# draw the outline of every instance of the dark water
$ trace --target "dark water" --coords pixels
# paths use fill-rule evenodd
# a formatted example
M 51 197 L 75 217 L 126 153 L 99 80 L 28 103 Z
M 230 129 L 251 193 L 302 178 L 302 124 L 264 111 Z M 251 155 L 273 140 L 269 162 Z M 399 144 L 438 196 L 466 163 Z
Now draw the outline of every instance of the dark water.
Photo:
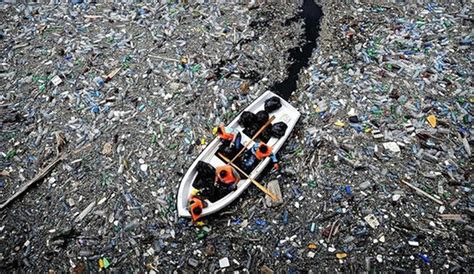
M 313 0 L 304 0 L 302 10 L 298 15 L 299 17 L 304 19 L 305 25 L 305 43 L 300 47 L 289 49 L 290 59 L 294 61 L 290 66 L 288 70 L 288 76 L 284 81 L 274 84 L 270 89 L 278 94 L 287 101 L 293 92 L 296 90 L 297 86 L 298 75 L 302 68 L 307 66 L 310 57 L 311 57 L 313 50 L 316 46 L 316 41 L 319 35 L 320 27 L 320 19 L 323 15 L 321 7 L 315 4 Z

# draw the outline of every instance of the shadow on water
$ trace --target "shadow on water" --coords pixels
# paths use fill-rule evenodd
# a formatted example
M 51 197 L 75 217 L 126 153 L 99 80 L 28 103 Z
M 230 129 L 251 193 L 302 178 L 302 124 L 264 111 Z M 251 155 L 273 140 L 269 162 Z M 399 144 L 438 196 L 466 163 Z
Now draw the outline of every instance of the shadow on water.
M 290 59 L 295 61 L 289 66 L 287 78 L 282 82 L 274 84 L 270 89 L 278 94 L 287 101 L 295 89 L 296 91 L 297 85 L 298 75 L 302 68 L 307 66 L 313 50 L 316 46 L 316 41 L 319 35 L 320 27 L 320 19 L 323 15 L 321 7 L 315 4 L 313 0 L 304 0 L 302 10 L 298 15 L 299 17 L 304 19 L 305 25 L 305 43 L 300 47 L 293 48 L 289 50 L 290 55 Z

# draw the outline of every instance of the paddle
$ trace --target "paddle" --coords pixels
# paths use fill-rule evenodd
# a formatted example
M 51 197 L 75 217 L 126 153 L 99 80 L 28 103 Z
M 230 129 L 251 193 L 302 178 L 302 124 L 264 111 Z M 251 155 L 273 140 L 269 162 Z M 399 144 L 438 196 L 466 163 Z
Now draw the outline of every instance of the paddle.
M 235 155 L 231 161 L 230 159 L 230 163 L 233 163 L 242 153 L 246 148 L 247 150 L 248 145 L 250 145 L 252 141 L 257 138 L 266 127 L 268 127 L 275 118 L 275 116 L 271 116 L 267 122 L 256 132 L 252 138 L 253 139 L 248 140 L 241 150 L 238 152 L 236 156 Z
M 278 200 L 277 197 L 266 188 L 254 179 L 252 178 L 242 170 L 236 165 L 233 163 L 226 157 L 220 153 L 217 154 L 221 157 L 228 163 L 233 167 L 243 174 L 249 179 L 251 180 L 254 185 L 255 185 L 261 190 L 265 193 L 270 196 L 273 201 L 277 201 Z

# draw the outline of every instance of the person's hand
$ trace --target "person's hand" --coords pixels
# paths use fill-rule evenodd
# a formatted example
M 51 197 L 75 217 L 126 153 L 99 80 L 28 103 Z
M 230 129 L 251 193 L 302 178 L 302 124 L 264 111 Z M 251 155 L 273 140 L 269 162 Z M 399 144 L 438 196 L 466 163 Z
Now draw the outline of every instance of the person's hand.
M 276 171 L 278 171 L 280 167 L 279 167 L 278 163 L 274 163 L 274 165 L 273 166 Z

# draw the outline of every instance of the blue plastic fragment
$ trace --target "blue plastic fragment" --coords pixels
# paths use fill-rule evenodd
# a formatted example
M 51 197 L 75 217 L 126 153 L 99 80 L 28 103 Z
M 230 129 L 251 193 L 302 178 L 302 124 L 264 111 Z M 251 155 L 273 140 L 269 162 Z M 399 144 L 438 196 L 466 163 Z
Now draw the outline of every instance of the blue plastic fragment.
M 257 225 L 263 227 L 265 227 L 267 223 L 265 220 L 261 219 L 257 219 L 256 222 Z
M 436 7 L 436 3 L 429 3 L 426 7 L 426 9 L 430 11 L 431 12 L 433 12 Z
M 338 192 L 336 192 L 332 194 L 331 200 L 335 202 L 340 201 L 342 199 L 342 195 Z
M 242 220 L 239 218 L 236 219 L 231 221 L 231 224 L 236 225 L 238 225 L 242 223 Z
M 291 250 L 287 250 L 285 253 L 285 257 L 286 257 L 291 260 L 294 258 L 293 253 L 292 255 Z
M 100 87 L 103 87 L 105 83 L 105 82 L 101 77 L 97 77 L 95 80 L 96 84 Z
M 284 224 L 288 224 L 288 212 L 286 209 L 283 213 L 283 222 Z
M 92 105 L 91 111 L 94 113 L 99 113 L 100 111 L 100 110 L 99 106 L 95 105 L 93 107 Z
M 347 185 L 346 184 L 345 189 L 346 193 L 350 196 L 354 195 L 353 194 L 351 190 L 351 186 Z
M 419 253 L 418 256 L 422 259 L 424 263 L 429 264 L 430 264 L 430 260 L 426 254 Z

